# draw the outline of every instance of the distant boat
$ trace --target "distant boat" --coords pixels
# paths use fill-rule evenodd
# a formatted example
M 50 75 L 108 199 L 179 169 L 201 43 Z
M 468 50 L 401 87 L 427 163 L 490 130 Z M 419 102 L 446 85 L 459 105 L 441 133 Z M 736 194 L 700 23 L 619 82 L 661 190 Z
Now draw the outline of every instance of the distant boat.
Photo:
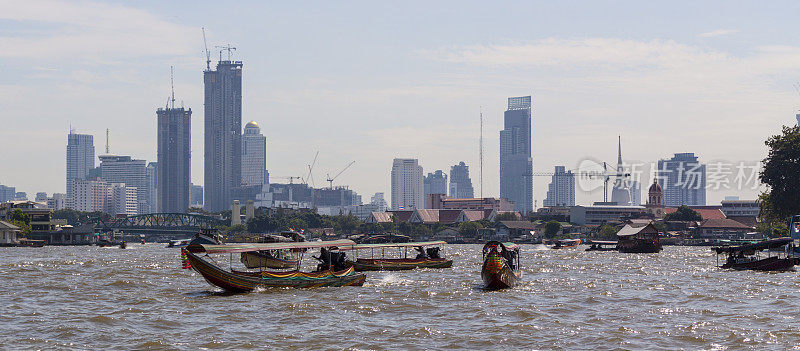
M 191 239 L 182 239 L 178 240 L 170 240 L 166 247 L 170 248 L 175 247 L 184 247 L 188 246 Z
M 794 266 L 800 262 L 800 258 L 791 255 L 792 250 L 785 246 L 792 244 L 793 239 L 788 237 L 768 240 L 757 243 L 735 246 L 724 246 L 712 248 L 717 253 L 717 257 L 722 254 L 727 256 L 725 262 L 720 268 L 727 268 L 739 270 L 780 271 L 792 270 Z M 783 247 L 785 250 L 781 256 L 781 252 L 774 252 L 773 256 L 769 250 Z M 766 250 L 768 252 L 762 257 L 761 252 Z
M 356 245 L 352 240 L 335 240 L 331 241 L 277 243 L 255 243 L 220 245 L 208 244 L 192 244 L 187 247 L 185 254 L 191 268 L 198 272 L 208 283 L 230 292 L 248 292 L 257 288 L 284 287 L 303 288 L 333 286 L 362 286 L 366 277 L 363 273 L 356 273 L 352 267 L 345 267 L 342 253 L 330 251 L 342 247 Z M 298 270 L 272 271 L 241 271 L 233 269 L 226 270 L 209 260 L 200 256 L 199 253 L 212 254 L 228 254 L 250 252 L 281 250 L 305 250 L 319 248 L 321 252 L 320 257 L 324 262 L 318 265 L 318 270 L 313 272 L 303 272 Z M 340 260 L 331 260 L 335 253 Z
M 618 242 L 617 247 L 620 252 L 625 253 L 659 253 L 662 249 L 659 239 L 659 232 L 651 222 L 643 226 L 634 226 L 627 224 L 617 232 Z
M 582 243 L 581 239 L 559 239 L 553 241 L 554 245 L 551 249 L 556 249 L 573 248 L 577 247 Z
M 483 250 L 483 256 L 484 262 L 482 267 L 481 276 L 486 290 L 496 290 L 508 288 L 515 286 L 521 279 L 521 271 L 519 265 L 519 254 L 520 246 L 513 243 L 502 243 L 498 241 L 490 241 L 485 244 Z
M 453 261 L 443 257 L 442 249 L 447 242 L 442 241 L 424 242 L 388 243 L 378 244 L 359 244 L 349 247 L 343 247 L 342 250 L 354 252 L 355 259 L 348 260 L 347 264 L 353 266 L 356 271 L 390 271 L 409 270 L 419 268 L 448 268 L 452 267 Z M 409 248 L 415 249 L 410 252 L 413 256 L 416 249 L 417 254 L 413 258 L 409 258 Z M 359 252 L 363 252 L 368 257 L 359 257 Z M 376 259 L 376 249 L 378 254 Z
M 586 243 L 591 246 L 584 251 L 618 251 L 617 247 L 618 241 L 600 241 L 592 240 Z

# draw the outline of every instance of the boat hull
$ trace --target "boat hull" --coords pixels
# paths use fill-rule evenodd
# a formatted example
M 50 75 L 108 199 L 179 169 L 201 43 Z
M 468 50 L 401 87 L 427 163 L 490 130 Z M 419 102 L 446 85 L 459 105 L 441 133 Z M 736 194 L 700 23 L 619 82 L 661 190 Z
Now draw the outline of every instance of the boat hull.
M 662 246 L 658 240 L 653 241 L 649 240 L 644 240 L 637 239 L 627 242 L 620 242 L 617 247 L 618 251 L 622 253 L 657 253 L 663 250 Z
M 410 270 L 420 268 L 448 268 L 452 267 L 453 260 L 443 259 L 358 259 L 355 261 L 347 261 L 347 264 L 351 266 L 357 271 L 391 271 Z
M 210 284 L 229 292 L 248 292 L 260 288 L 284 287 L 299 288 L 326 287 L 351 286 L 362 286 L 367 276 L 363 274 L 354 273 L 352 268 L 336 272 L 328 271 L 324 272 L 306 273 L 294 271 L 288 272 L 265 272 L 245 274 L 226 271 L 190 252 L 186 252 L 187 258 L 192 268 L 196 271 Z
M 508 265 L 505 259 L 495 252 L 491 252 L 485 259 L 482 268 L 481 275 L 484 285 L 484 289 L 489 290 L 497 290 L 511 288 L 519 283 L 521 276 L 521 272 L 512 270 Z
M 720 266 L 722 268 L 740 270 L 772 271 L 785 271 L 792 270 L 800 258 L 793 257 L 785 258 L 779 258 L 775 256 L 755 261 L 740 263 L 727 263 Z

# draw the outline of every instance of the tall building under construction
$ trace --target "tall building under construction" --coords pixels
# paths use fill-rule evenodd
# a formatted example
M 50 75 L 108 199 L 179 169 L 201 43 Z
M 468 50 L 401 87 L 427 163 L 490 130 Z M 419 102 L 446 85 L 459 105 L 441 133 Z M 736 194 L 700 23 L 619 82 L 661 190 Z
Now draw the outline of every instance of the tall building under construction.
M 204 71 L 205 99 L 204 132 L 204 207 L 207 211 L 216 212 L 227 209 L 231 205 L 233 189 L 241 186 L 242 179 L 241 168 L 242 144 L 242 61 L 225 61 L 219 60 L 215 71 L 208 68 Z

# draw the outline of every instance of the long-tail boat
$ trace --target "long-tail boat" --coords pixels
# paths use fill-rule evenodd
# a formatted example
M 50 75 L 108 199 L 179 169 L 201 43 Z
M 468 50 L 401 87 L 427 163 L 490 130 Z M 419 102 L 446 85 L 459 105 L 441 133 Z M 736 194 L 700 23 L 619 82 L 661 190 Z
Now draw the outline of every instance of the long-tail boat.
M 496 241 L 488 241 L 483 248 L 483 264 L 481 274 L 485 290 L 498 290 L 512 287 L 520 281 L 521 277 L 521 271 L 519 265 L 519 254 L 520 246 L 511 242 L 503 243 Z
M 591 240 L 586 243 L 591 246 L 584 251 L 618 251 L 617 247 L 618 241 L 609 241 Z
M 720 268 L 727 268 L 739 270 L 780 271 L 792 270 L 794 266 L 800 262 L 800 258 L 793 256 L 791 247 L 787 248 L 783 253 L 779 251 L 775 252 L 770 250 L 784 247 L 792 244 L 793 239 L 789 237 L 768 240 L 757 243 L 735 246 L 724 246 L 712 248 L 716 251 L 717 259 L 721 254 L 727 256 L 725 262 Z M 761 252 L 765 250 L 768 252 L 762 257 Z
M 577 247 L 582 243 L 581 239 L 558 239 L 553 241 L 554 245 L 551 249 L 558 249 L 573 248 Z
M 341 250 L 354 252 L 355 259 L 346 261 L 348 265 L 352 266 L 356 271 L 390 271 L 409 270 L 419 268 L 448 268 L 452 267 L 453 261 L 443 257 L 442 249 L 447 242 L 441 241 L 430 241 L 428 242 L 386 243 L 378 244 L 359 244 L 348 247 L 340 247 Z M 418 253 L 412 258 L 409 257 L 409 248 L 413 249 L 410 254 Z M 369 257 L 358 257 L 360 255 Z
M 230 292 L 247 292 L 258 288 L 283 287 L 304 288 L 330 286 L 362 286 L 367 276 L 355 272 L 352 267 L 336 266 L 332 264 L 330 250 L 355 245 L 352 240 L 335 240 L 333 241 L 270 243 L 230 244 L 226 245 L 205 244 L 189 245 L 186 249 L 186 257 L 191 268 L 198 272 L 209 283 Z M 321 258 L 327 256 L 327 264 L 320 264 L 316 272 L 301 272 L 299 263 L 293 270 L 279 271 L 240 271 L 232 268 L 233 254 L 251 252 L 277 250 L 305 250 L 319 248 L 321 252 Z M 211 258 L 210 254 L 226 254 L 230 254 L 231 268 L 227 270 L 223 269 Z M 204 258 L 199 255 L 205 253 Z

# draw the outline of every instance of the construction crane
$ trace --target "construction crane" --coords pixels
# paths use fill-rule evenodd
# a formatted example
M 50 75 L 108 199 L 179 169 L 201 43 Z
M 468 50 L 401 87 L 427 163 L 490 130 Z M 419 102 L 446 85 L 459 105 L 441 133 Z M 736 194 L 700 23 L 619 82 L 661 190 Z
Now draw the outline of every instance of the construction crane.
M 293 184 L 293 180 L 296 179 L 302 180 L 303 178 L 299 176 L 270 176 L 271 178 L 278 179 L 289 179 L 289 184 Z
M 203 35 L 203 39 L 204 43 L 205 51 L 206 56 L 207 70 L 210 71 L 210 52 L 208 49 L 204 27 L 201 27 Z
M 317 151 L 311 164 L 307 165 L 308 167 L 308 174 L 305 179 L 306 184 L 309 179 L 311 180 L 312 187 L 315 187 L 312 171 L 316 163 L 319 153 L 319 151 Z
M 532 176 L 575 176 L 584 177 L 591 179 L 603 177 L 604 186 L 603 187 L 604 192 L 603 195 L 603 201 L 608 203 L 608 183 L 612 177 L 623 177 L 628 178 L 632 174 L 623 172 L 621 173 L 608 171 L 607 163 L 603 161 L 603 172 L 589 171 L 569 171 L 572 173 L 561 173 L 557 174 L 553 172 L 536 172 L 532 173 Z
M 337 178 L 346 170 L 356 162 L 354 161 L 352 161 L 340 171 L 333 177 L 329 177 L 331 176 L 328 174 L 327 175 L 327 179 L 325 179 L 329 182 L 330 186 L 330 189 L 333 189 L 333 181 Z
M 233 47 L 229 44 L 224 45 L 226 46 L 215 46 L 215 48 L 219 48 L 220 50 L 220 59 L 218 60 L 222 61 L 222 53 L 223 51 L 227 51 L 228 53 L 228 61 L 230 61 L 231 57 L 231 51 L 238 49 L 235 47 Z

